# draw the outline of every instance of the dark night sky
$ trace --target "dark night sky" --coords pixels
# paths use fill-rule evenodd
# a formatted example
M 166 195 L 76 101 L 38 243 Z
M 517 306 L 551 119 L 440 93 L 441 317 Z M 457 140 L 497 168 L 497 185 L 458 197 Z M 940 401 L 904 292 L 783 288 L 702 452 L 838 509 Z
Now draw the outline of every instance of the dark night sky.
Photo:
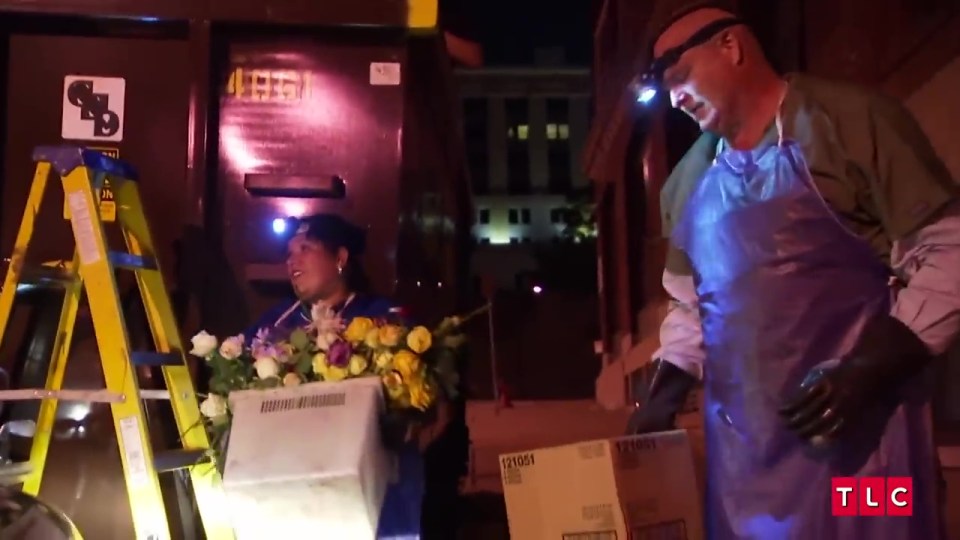
M 486 65 L 516 65 L 533 64 L 533 48 L 540 46 L 565 46 L 568 64 L 589 65 L 592 54 L 593 10 L 594 0 L 445 0 L 451 4 L 463 6 L 470 13 L 469 18 L 476 22 L 476 32 L 484 47 Z

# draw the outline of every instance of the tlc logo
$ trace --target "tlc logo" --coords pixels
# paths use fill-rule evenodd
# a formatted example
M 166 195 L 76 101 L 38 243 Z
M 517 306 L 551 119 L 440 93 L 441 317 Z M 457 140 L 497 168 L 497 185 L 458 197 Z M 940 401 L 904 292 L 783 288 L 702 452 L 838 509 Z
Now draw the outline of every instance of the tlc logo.
M 913 489 L 911 477 L 836 477 L 832 480 L 831 503 L 833 516 L 911 516 L 913 511 Z

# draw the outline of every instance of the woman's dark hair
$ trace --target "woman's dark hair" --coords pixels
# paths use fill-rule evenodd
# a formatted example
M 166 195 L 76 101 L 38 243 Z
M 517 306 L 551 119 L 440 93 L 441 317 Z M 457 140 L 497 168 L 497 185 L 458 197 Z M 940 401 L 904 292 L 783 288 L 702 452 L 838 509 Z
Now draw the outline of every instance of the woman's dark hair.
M 303 233 L 309 238 L 319 242 L 331 253 L 336 253 L 340 248 L 344 248 L 349 254 L 347 261 L 342 270 L 344 281 L 350 291 L 360 293 L 368 292 L 370 283 L 362 264 L 361 259 L 366 247 L 366 230 L 354 225 L 338 215 L 323 213 L 301 218 L 296 229 L 297 234 Z

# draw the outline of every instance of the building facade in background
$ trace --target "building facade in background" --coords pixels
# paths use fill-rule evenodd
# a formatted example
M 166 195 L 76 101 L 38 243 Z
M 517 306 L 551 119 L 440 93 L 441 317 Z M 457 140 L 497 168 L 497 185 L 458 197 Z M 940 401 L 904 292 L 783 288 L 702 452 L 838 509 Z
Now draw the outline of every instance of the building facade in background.
M 572 198 L 589 190 L 589 183 L 583 172 L 580 157 L 589 126 L 591 82 L 589 68 L 562 65 L 562 53 L 545 49 L 538 54 L 538 66 L 464 69 L 457 72 L 464 112 L 464 133 L 476 212 L 473 234 L 476 244 L 472 268 L 474 275 L 493 278 L 502 288 L 511 288 L 518 283 L 518 276 L 536 270 L 532 245 L 563 241 L 566 224 L 564 216 Z
M 569 215 L 582 207 L 577 200 L 590 197 L 591 189 L 580 159 L 589 126 L 591 105 L 591 79 L 588 67 L 564 65 L 560 49 L 540 50 L 536 65 L 520 67 L 489 67 L 456 71 L 463 107 L 463 128 L 475 213 L 471 270 L 480 302 L 490 298 L 494 305 L 490 328 L 472 328 L 469 385 L 473 398 L 491 398 L 495 386 L 516 399 L 590 399 L 600 365 L 592 345 L 600 332 L 597 324 L 596 249 L 589 236 L 571 234 Z

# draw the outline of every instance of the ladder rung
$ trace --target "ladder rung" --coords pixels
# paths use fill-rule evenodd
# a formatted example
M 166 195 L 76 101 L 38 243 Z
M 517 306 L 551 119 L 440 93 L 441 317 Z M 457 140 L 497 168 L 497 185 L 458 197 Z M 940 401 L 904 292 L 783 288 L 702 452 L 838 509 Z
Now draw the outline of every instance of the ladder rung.
M 139 389 L 140 399 L 147 400 L 170 400 L 171 396 L 169 390 L 149 389 Z
M 137 366 L 151 366 L 155 367 L 166 366 L 180 366 L 184 365 L 184 360 L 182 356 L 179 352 L 171 352 L 163 353 L 159 352 L 137 351 L 131 352 L 131 362 Z
M 55 399 L 66 401 L 71 401 L 93 403 L 121 403 L 125 401 L 124 395 L 106 390 L 74 390 L 68 389 L 52 390 L 34 389 L 0 390 L 0 402 L 7 401 L 21 401 Z
M 111 262 L 115 268 L 121 268 L 131 270 L 157 270 L 156 260 L 152 257 L 147 257 L 121 252 L 110 252 L 109 257 Z
M 56 286 L 63 286 L 72 281 L 74 277 L 66 268 L 46 265 L 24 265 L 20 277 L 20 283 L 24 285 L 45 286 L 43 287 Z
M 158 452 L 154 453 L 154 467 L 159 472 L 168 472 L 193 466 L 201 462 L 205 459 L 205 450 L 200 450 L 185 449 L 181 450 L 173 450 Z

